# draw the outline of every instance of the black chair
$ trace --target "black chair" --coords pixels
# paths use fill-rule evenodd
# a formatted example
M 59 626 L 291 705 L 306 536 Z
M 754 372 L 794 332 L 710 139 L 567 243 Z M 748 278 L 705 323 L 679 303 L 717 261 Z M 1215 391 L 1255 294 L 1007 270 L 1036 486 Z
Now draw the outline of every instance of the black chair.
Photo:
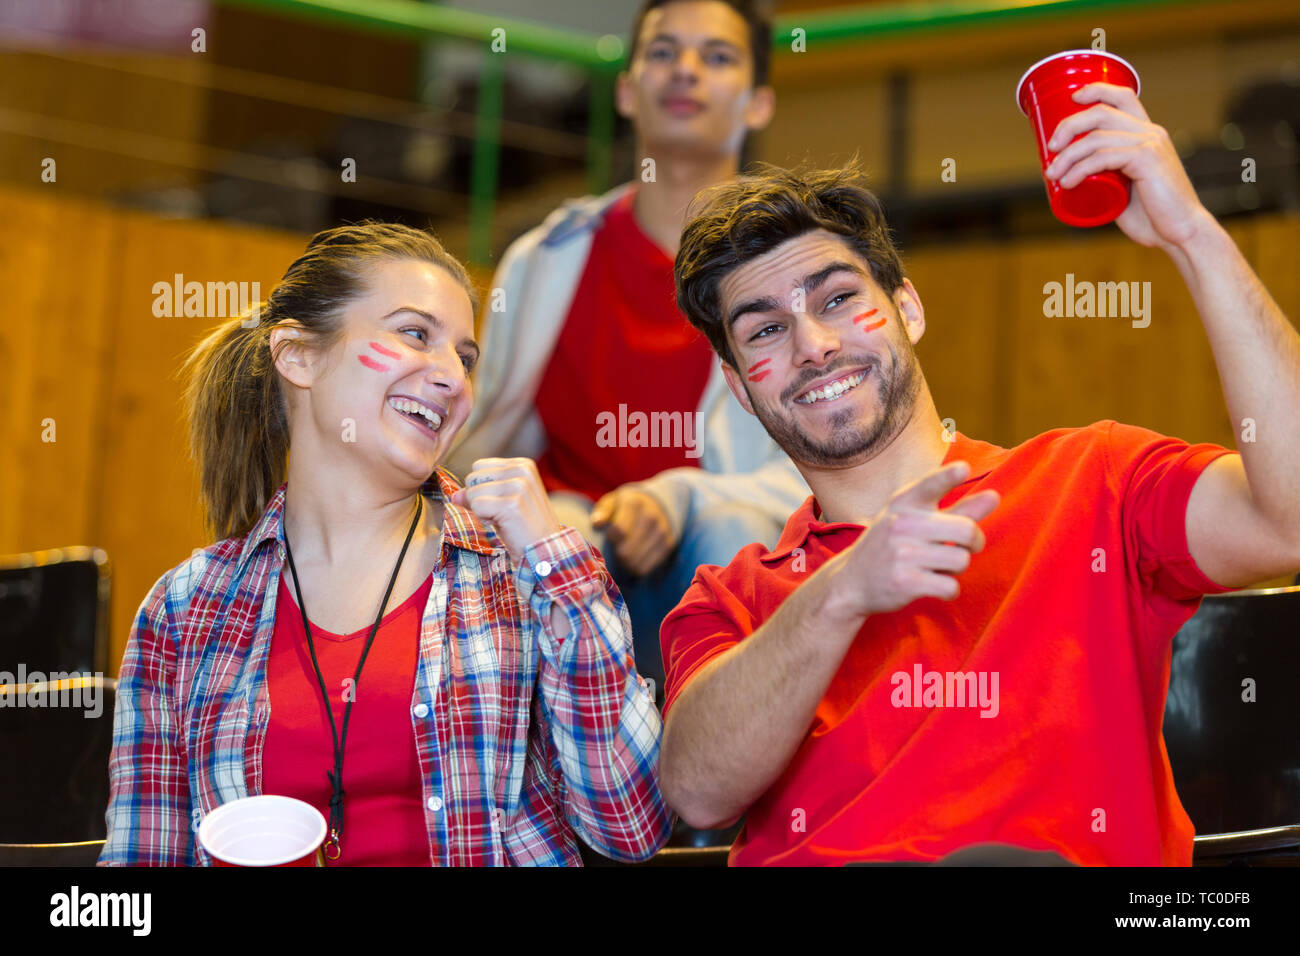
M 1196 829 L 1194 860 L 1195 865 L 1274 865 L 1300 862 L 1300 673 L 1300 586 L 1210 595 L 1174 638 L 1163 731 L 1179 797 Z M 1253 702 L 1245 700 L 1248 682 L 1253 682 Z
M 96 676 L 33 684 L 0 684 L 0 729 L 0 752 L 13 772 L 0 791 L 0 843 L 21 844 L 74 843 L 106 837 L 105 813 L 108 802 L 108 770 L 116 695 L 116 681 Z
M 69 843 L 39 844 L 10 844 L 0 843 L 0 867 L 91 867 L 95 866 L 104 846 L 105 840 L 98 840 Z
M 106 673 L 108 661 L 108 613 L 112 574 L 106 553 L 99 548 L 74 547 L 0 557 L 0 670 L 46 676 L 55 672 Z
M 1300 85 L 1280 79 L 1254 83 L 1235 92 L 1225 112 L 1226 120 L 1239 126 L 1254 125 L 1263 126 L 1284 123 L 1293 130 L 1300 130 Z

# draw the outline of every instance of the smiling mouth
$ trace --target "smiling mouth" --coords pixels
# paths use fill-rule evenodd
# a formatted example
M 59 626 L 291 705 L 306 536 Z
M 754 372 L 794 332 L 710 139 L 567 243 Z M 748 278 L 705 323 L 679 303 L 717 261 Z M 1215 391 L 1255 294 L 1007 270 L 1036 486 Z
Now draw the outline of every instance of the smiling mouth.
M 806 405 L 828 403 L 836 400 L 844 394 L 858 387 L 868 376 L 870 369 L 866 369 L 835 380 L 823 386 L 804 393 L 794 400 L 797 403 Z
M 686 99 L 676 98 L 671 98 L 663 101 L 663 106 L 671 112 L 679 114 L 692 113 L 698 113 L 704 109 L 704 104 Z
M 412 399 L 394 397 L 388 399 L 388 405 L 418 427 L 432 434 L 436 434 L 443 422 L 443 418 L 432 408 Z

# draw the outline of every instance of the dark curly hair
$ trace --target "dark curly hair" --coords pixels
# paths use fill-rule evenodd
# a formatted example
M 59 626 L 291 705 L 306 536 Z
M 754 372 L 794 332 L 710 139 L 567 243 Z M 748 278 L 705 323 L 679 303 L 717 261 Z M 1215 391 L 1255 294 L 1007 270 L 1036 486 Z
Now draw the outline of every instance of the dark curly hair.
M 879 198 L 863 185 L 865 176 L 855 156 L 843 168 L 819 170 L 802 166 L 792 170 L 761 162 L 741 177 L 701 190 L 690 204 L 674 269 L 677 305 L 691 323 L 706 335 L 716 353 L 733 368 L 736 364 L 729 343 L 718 290 L 723 279 L 736 268 L 767 253 L 788 240 L 821 228 L 839 235 L 866 262 L 875 281 L 890 295 L 902 285 L 905 273 Z

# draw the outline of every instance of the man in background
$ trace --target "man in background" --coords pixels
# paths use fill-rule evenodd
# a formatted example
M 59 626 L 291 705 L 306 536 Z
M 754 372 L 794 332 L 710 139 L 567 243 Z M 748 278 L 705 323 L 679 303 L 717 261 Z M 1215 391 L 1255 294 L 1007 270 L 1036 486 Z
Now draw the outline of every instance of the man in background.
M 658 642 L 660 622 L 686 590 L 698 564 L 725 563 L 742 547 L 754 541 L 774 544 L 786 517 L 809 492 L 791 461 L 731 396 L 707 340 L 688 324 L 674 301 L 673 267 L 686 207 L 698 189 L 736 177 L 746 135 L 770 122 L 775 100 L 768 79 L 772 26 L 751 1 L 731 0 L 648 0 L 638 12 L 627 70 L 617 80 L 616 105 L 636 131 L 636 179 L 601 195 L 568 202 L 508 248 L 493 279 L 505 309 L 485 311 L 480 338 L 484 357 L 475 375 L 476 405 L 450 461 L 453 470 L 464 475 L 476 459 L 533 456 L 561 523 L 578 529 L 603 550 L 632 616 L 638 672 L 664 686 Z

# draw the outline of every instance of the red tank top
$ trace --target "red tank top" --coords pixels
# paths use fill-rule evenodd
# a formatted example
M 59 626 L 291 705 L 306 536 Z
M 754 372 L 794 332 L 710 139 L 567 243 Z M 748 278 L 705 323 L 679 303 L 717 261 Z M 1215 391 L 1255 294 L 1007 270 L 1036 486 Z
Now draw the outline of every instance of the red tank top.
M 385 614 L 365 664 L 352 708 L 344 754 L 345 815 L 341 857 L 330 865 L 429 866 L 431 859 L 422 801 L 422 783 L 411 710 L 417 666 L 421 620 L 433 582 L 431 575 L 412 596 Z M 302 613 L 291 595 L 290 577 L 283 575 L 278 593 L 267 680 L 272 710 L 263 750 L 263 793 L 292 796 L 314 805 L 328 820 L 331 789 L 326 773 L 334 767 L 333 737 L 303 629 Z M 345 691 L 354 675 L 371 626 L 347 635 L 332 634 L 312 624 L 312 637 L 340 735 L 346 703 Z
M 547 490 L 577 490 L 594 500 L 624 483 L 644 480 L 672 467 L 699 466 L 700 435 L 694 415 L 703 396 L 714 357 L 706 338 L 691 326 L 675 305 L 673 260 L 641 230 L 633 213 L 634 189 L 612 204 L 593 240 L 584 272 L 534 402 L 549 441 L 537 465 Z

